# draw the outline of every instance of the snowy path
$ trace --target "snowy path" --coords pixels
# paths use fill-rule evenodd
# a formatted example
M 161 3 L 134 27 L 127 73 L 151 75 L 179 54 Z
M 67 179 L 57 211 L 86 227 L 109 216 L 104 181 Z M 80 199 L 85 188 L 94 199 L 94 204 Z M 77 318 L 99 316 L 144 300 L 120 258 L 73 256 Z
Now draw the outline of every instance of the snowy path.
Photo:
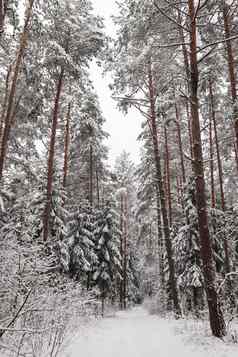
M 205 343 L 201 340 L 194 343 L 185 343 L 182 335 L 176 335 L 172 321 L 160 319 L 158 317 L 149 315 L 146 311 L 141 308 L 137 308 L 131 311 L 118 313 L 115 317 L 107 318 L 97 322 L 96 325 L 85 330 L 77 339 L 71 349 L 64 357 L 159 357 L 229 357 L 238 355 L 238 349 L 236 345 L 236 354 L 233 355 L 233 346 L 229 346 L 218 340 L 208 336 L 209 344 Z

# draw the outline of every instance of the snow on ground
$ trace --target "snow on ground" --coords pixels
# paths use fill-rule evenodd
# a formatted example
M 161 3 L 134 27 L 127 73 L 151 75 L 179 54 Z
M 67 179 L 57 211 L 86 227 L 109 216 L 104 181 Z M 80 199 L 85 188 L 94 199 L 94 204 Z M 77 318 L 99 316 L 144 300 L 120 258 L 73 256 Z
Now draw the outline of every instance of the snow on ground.
M 120 312 L 111 317 L 96 321 L 95 325 L 82 330 L 73 343 L 69 350 L 63 354 L 63 357 L 77 357 L 81 356 L 86 357 L 175 357 L 238 357 L 238 344 L 233 344 L 221 341 L 211 336 L 206 330 L 201 331 L 201 326 L 180 320 L 174 320 L 162 319 L 157 316 L 148 314 L 144 309 L 139 307 L 127 312 Z

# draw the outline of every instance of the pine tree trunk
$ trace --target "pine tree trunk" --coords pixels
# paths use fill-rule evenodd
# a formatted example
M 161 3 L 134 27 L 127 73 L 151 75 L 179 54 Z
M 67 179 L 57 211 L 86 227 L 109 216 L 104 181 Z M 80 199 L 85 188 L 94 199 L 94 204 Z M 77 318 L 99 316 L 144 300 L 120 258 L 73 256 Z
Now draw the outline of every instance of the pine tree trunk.
M 238 148 L 238 114 L 237 93 L 237 87 L 235 71 L 235 64 L 232 46 L 231 41 L 226 41 L 227 52 L 228 58 L 228 63 L 230 82 L 231 94 L 233 105 L 233 113 L 234 127 L 236 144 L 236 148 Z M 229 11 L 229 7 L 226 2 L 227 1 L 223 0 L 222 8 L 224 25 L 225 37 L 227 39 L 231 37 L 230 24 Z
M 166 125 L 164 127 L 165 145 L 165 165 L 166 171 L 167 193 L 168 211 L 169 222 L 170 228 L 172 225 L 172 205 L 171 192 L 170 173 L 170 157 L 168 141 L 168 135 Z
M 151 121 L 152 137 L 154 152 L 154 160 L 156 172 L 156 176 L 160 197 L 161 212 L 162 214 L 163 230 L 169 268 L 169 279 L 172 298 L 176 315 L 179 316 L 181 315 L 181 311 L 179 303 L 177 288 L 176 284 L 174 263 L 173 259 L 172 244 L 170 238 L 170 234 L 168 218 L 166 206 L 164 190 L 162 178 L 161 167 L 161 161 L 159 153 L 158 139 L 157 134 L 156 114 L 155 105 L 155 92 L 152 72 L 151 63 L 148 68 L 149 91 L 150 105 L 150 113 Z
M 215 272 L 212 254 L 212 250 L 208 225 L 208 221 L 206 200 L 204 171 L 201 137 L 199 113 L 198 88 L 199 77 L 197 55 L 197 21 L 194 3 L 194 0 L 188 0 L 188 4 L 190 21 L 190 70 L 191 68 L 190 77 L 191 103 L 192 125 L 193 148 L 194 160 L 193 168 L 194 170 L 196 186 L 196 202 L 197 206 L 199 230 L 201 249 L 201 255 L 203 266 L 204 281 L 209 311 L 210 324 L 213 335 L 217 337 L 223 337 L 226 333 L 225 324 L 218 299 L 218 297 L 215 286 Z
M 123 309 L 123 272 L 123 265 L 124 259 L 123 248 L 123 244 L 124 226 L 123 224 L 124 220 L 123 216 L 124 214 L 124 203 L 123 196 L 121 193 L 120 200 L 120 228 L 121 232 L 120 243 L 120 251 L 122 267 L 122 278 L 120 281 L 120 308 Z
M 96 182 L 97 198 L 97 204 L 99 208 L 100 206 L 100 190 L 99 179 L 98 168 L 96 165 Z
M 65 189 L 67 184 L 68 170 L 69 153 L 70 137 L 70 117 L 71 107 L 71 103 L 68 104 L 68 109 L 66 119 L 65 131 L 64 148 L 64 158 L 63 177 L 63 186 Z
M 49 222 L 51 210 L 52 190 L 53 182 L 54 160 L 56 133 L 58 120 L 59 102 L 63 84 L 64 70 L 62 67 L 60 72 L 58 81 L 53 114 L 52 126 L 51 133 L 49 150 L 48 159 L 47 185 L 46 203 L 45 208 L 43 219 L 43 240 L 47 242 L 49 231 Z
M 5 15 L 4 6 L 4 0 L 0 0 L 0 38 L 1 36 L 1 35 L 4 31 L 4 19 Z
M 214 100 L 213 89 L 211 79 L 209 82 L 209 89 L 211 108 L 211 112 L 214 130 L 215 141 L 217 158 L 218 171 L 219 181 L 220 190 L 221 204 L 221 208 L 224 213 L 226 209 L 226 208 L 223 179 L 223 170 L 221 158 L 220 153 L 220 149 L 218 139 L 217 127 L 216 122 L 216 116 L 215 111 Z M 225 274 L 229 274 L 231 270 L 230 260 L 229 253 L 227 238 L 226 235 L 223 240 L 224 249 L 225 257 Z M 235 306 L 235 301 L 232 284 L 230 277 L 228 275 L 227 279 L 228 293 L 230 296 L 230 300 L 232 305 Z
M 126 309 L 127 307 L 127 254 L 128 256 L 127 247 L 128 242 L 127 244 L 128 236 L 127 238 L 128 232 L 128 209 L 127 194 L 125 194 L 124 197 L 124 223 L 123 250 L 124 259 L 123 262 L 123 308 Z
M 234 146 L 235 156 L 236 162 L 237 174 L 238 172 L 238 147 L 237 149 L 236 144 L 234 141 Z
M 163 259 L 164 251 L 164 243 L 162 231 L 161 216 L 160 196 L 159 191 L 158 185 L 156 180 L 155 186 L 156 202 L 157 223 L 157 246 L 158 250 L 159 268 L 159 274 L 160 288 L 161 298 L 164 292 L 164 280 L 165 282 L 164 273 L 164 263 Z
M 10 64 L 8 71 L 6 79 L 5 90 L 4 98 L 1 115 L 0 122 L 0 147 L 1 147 L 3 131 L 4 131 L 4 122 L 6 113 L 6 109 L 8 100 L 8 96 L 9 84 L 11 72 L 12 67 Z
M 215 142 L 217 158 L 218 171 L 219 181 L 220 193 L 221 203 L 221 207 L 224 212 L 225 210 L 225 201 L 223 179 L 223 172 L 222 163 L 220 155 L 220 151 L 218 139 L 218 135 L 216 121 L 216 116 L 215 111 L 214 100 L 213 89 L 211 79 L 209 82 L 209 93 L 210 97 L 211 113 L 213 125 Z
M 180 25 L 179 29 L 181 42 L 182 44 L 182 48 L 184 63 L 185 70 L 187 83 L 187 88 L 188 94 L 189 96 L 190 90 L 189 86 L 190 82 L 190 70 L 189 57 L 186 45 L 184 44 L 186 43 L 184 34 L 183 29 Z M 191 159 L 193 156 L 192 143 L 191 124 L 191 117 L 189 109 L 188 101 L 186 101 L 186 111 L 188 126 L 188 131 L 190 146 L 190 151 Z M 178 22 L 181 26 L 182 24 L 181 12 L 179 11 L 178 11 Z
M 90 144 L 89 155 L 89 198 L 90 206 L 93 207 L 93 149 L 92 144 Z
M 24 52 L 27 45 L 28 26 L 32 15 L 32 11 L 34 0 L 29 0 L 29 4 L 27 10 L 23 31 L 20 37 L 20 43 L 18 51 L 16 58 L 15 69 L 14 67 L 12 78 L 6 111 L 6 115 L 4 119 L 4 128 L 1 145 L 0 152 L 0 182 L 4 174 L 3 173 L 4 165 L 6 156 L 8 141 L 10 136 L 11 126 L 11 121 L 14 101 L 16 90 L 19 72 L 20 72 L 20 67 Z
M 183 149 L 182 138 L 181 134 L 180 119 L 179 111 L 177 103 L 175 102 L 176 123 L 177 132 L 177 136 L 179 149 L 180 160 L 182 177 L 183 185 L 186 183 L 186 173 L 184 160 Z
M 216 202 L 215 190 L 214 181 L 214 160 L 213 141 L 213 137 L 212 132 L 213 134 L 212 127 L 212 116 L 210 113 L 209 128 L 209 140 L 210 158 L 210 177 L 211 195 L 211 207 L 214 208 L 215 208 Z

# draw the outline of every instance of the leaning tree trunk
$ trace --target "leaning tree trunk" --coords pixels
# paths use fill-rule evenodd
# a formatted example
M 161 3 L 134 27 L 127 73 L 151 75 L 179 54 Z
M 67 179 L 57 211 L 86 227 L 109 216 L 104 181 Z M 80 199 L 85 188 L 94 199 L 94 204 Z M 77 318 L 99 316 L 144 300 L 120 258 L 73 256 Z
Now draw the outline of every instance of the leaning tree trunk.
M 63 84 L 64 70 L 62 67 L 61 70 L 57 86 L 57 90 L 56 94 L 53 114 L 53 118 L 51 131 L 50 144 L 48 158 L 48 162 L 47 183 L 47 187 L 46 202 L 44 214 L 43 219 L 43 240 L 47 242 L 49 231 L 49 222 L 51 210 L 52 192 L 53 182 L 54 160 L 55 146 L 56 136 L 56 132 L 58 120 L 59 102 Z
M 238 150 L 238 114 L 237 93 L 237 88 L 235 70 L 235 64 L 232 46 L 231 41 L 226 41 L 226 42 L 228 61 L 229 74 L 230 82 L 231 95 L 233 104 L 233 115 L 234 125 L 235 137 L 236 147 Z M 227 1 L 223 0 L 222 10 L 223 12 L 224 29 L 225 33 L 225 38 L 228 39 L 231 37 L 230 24 L 229 11 L 229 7 L 226 2 Z
M 154 153 L 154 161 L 156 173 L 156 178 L 160 196 L 160 201 L 162 217 L 164 238 L 165 240 L 165 247 L 166 249 L 169 268 L 169 280 L 172 298 L 176 315 L 180 317 L 181 313 L 176 283 L 174 262 L 173 258 L 172 245 L 170 238 L 170 232 L 166 205 L 165 198 L 164 188 L 162 178 L 161 165 L 161 161 L 159 151 L 157 131 L 156 117 L 155 100 L 156 100 L 155 89 L 153 81 L 153 77 L 152 73 L 151 64 L 149 64 L 148 69 L 149 90 L 150 106 L 150 113 L 151 125 L 152 137 Z
M 206 292 L 209 311 L 210 324 L 213 335 L 217 337 L 223 337 L 226 333 L 225 322 L 222 314 L 215 286 L 215 273 L 210 236 L 208 225 L 207 207 L 206 198 L 204 173 L 202 147 L 199 113 L 198 88 L 199 79 L 197 55 L 197 13 L 195 10 L 194 0 L 188 0 L 188 4 L 190 21 L 190 80 L 192 125 L 193 149 L 194 159 L 193 164 L 196 186 L 196 201 L 198 216 L 199 233 L 200 237 L 202 265 L 203 264 L 204 283 Z
M 12 114 L 15 96 L 17 84 L 20 68 L 21 63 L 27 43 L 28 28 L 30 20 L 32 15 L 32 11 L 34 0 L 30 0 L 27 10 L 23 31 L 20 37 L 20 43 L 18 51 L 16 58 L 15 68 L 13 70 L 12 77 L 12 81 L 9 94 L 8 101 L 6 109 L 6 114 L 4 120 L 4 129 L 2 137 L 0 152 L 0 181 L 3 176 L 3 171 L 6 155 L 8 142 L 10 135 Z

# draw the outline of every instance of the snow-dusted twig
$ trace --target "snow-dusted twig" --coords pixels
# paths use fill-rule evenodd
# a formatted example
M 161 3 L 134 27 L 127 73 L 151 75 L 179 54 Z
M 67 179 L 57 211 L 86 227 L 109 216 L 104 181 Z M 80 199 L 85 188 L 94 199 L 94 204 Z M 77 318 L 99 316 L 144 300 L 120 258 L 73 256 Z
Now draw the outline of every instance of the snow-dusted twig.
M 221 290 L 226 281 L 226 280 L 229 276 L 236 275 L 238 276 L 238 271 L 236 272 L 231 272 L 226 274 L 225 277 L 219 286 L 217 290 L 217 293 L 220 293 Z

